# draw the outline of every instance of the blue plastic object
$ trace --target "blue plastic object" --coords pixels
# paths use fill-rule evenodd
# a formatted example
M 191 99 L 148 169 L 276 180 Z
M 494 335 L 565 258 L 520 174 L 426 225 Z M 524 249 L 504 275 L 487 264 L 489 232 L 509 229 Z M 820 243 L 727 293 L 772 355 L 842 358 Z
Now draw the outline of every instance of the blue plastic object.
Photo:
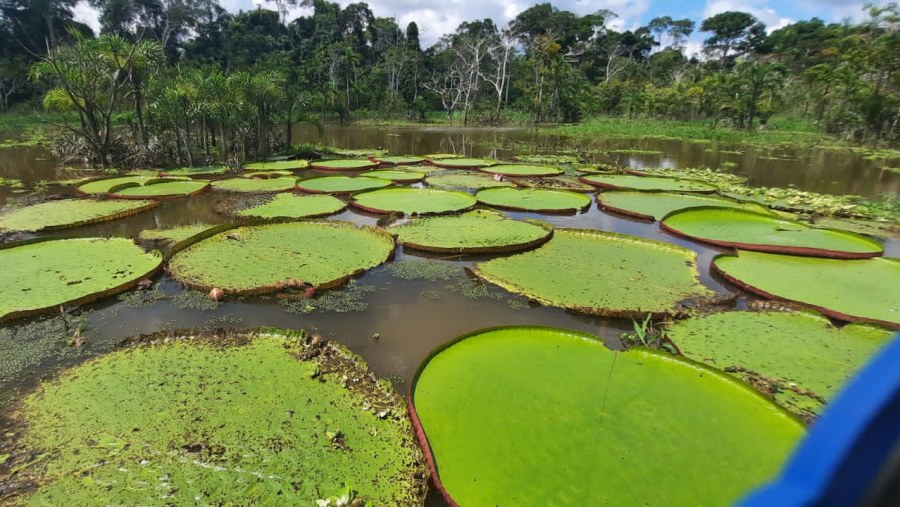
M 865 501 L 871 501 L 876 480 L 887 469 L 891 456 L 900 442 L 900 332 L 844 388 L 815 423 L 805 438 L 799 445 L 779 477 L 755 491 L 738 504 L 742 507 L 841 507 L 858 506 Z M 885 503 L 876 501 L 877 506 Z

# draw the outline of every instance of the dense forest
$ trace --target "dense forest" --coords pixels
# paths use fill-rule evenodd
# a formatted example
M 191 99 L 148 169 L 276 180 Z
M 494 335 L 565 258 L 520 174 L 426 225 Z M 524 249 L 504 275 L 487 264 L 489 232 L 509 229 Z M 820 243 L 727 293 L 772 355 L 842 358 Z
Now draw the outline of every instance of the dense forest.
M 0 0 L 0 110 L 33 106 L 68 131 L 53 146 L 58 156 L 76 155 L 96 163 L 136 166 L 168 161 L 195 164 L 214 156 L 238 159 L 267 156 L 289 145 L 296 122 L 346 121 L 360 117 L 419 121 L 432 111 L 443 111 L 448 121 L 461 123 L 572 122 L 598 115 L 703 120 L 720 127 L 762 129 L 774 113 L 806 119 L 813 128 L 854 141 L 900 139 L 900 11 L 896 4 L 867 8 L 865 22 L 829 24 L 815 18 L 772 31 L 747 12 L 724 12 L 700 21 L 659 17 L 635 30 L 616 31 L 609 26 L 616 14 L 605 10 L 582 16 L 541 3 L 524 11 L 504 27 L 488 19 L 465 22 L 430 47 L 422 47 L 416 22 L 400 27 L 394 18 L 377 17 L 365 2 L 342 6 L 323 0 L 301 0 L 309 15 L 286 22 L 288 10 L 297 0 L 275 0 L 272 10 L 227 13 L 215 0 L 89 0 L 100 13 L 100 35 L 72 19 L 76 0 Z M 686 54 L 686 41 L 697 33 L 704 38 L 702 54 Z

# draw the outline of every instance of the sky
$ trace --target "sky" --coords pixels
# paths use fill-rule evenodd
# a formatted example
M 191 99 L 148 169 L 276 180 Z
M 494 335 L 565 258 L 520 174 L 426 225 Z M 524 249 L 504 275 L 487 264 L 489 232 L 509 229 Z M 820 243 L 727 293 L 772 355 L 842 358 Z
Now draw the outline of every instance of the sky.
M 702 20 L 721 12 L 736 10 L 749 12 L 765 23 L 770 31 L 796 21 L 818 17 L 828 22 L 838 22 L 848 19 L 858 20 L 864 18 L 863 7 L 866 1 L 846 0 L 585 0 L 558 0 L 551 2 L 555 7 L 583 15 L 605 8 L 619 15 L 607 25 L 618 30 L 636 28 L 645 24 L 655 17 L 668 15 L 675 19 L 690 18 L 699 24 Z M 423 47 L 428 47 L 444 34 L 454 31 L 461 22 L 489 17 L 502 27 L 518 14 L 538 2 L 531 0 L 367 0 L 369 5 L 377 17 L 394 17 L 403 29 L 411 21 L 417 22 Z M 222 6 L 232 12 L 254 9 L 258 6 L 275 10 L 275 3 L 264 0 L 219 0 Z M 76 18 L 88 24 L 98 31 L 97 13 L 83 1 L 76 6 Z M 699 49 L 704 34 L 696 34 L 688 46 L 689 51 Z M 308 11 L 298 8 L 291 11 L 289 18 L 308 15 Z M 345 6 L 358 0 L 336 0 Z M 877 0 L 870 2 L 877 5 L 884 4 L 889 0 Z

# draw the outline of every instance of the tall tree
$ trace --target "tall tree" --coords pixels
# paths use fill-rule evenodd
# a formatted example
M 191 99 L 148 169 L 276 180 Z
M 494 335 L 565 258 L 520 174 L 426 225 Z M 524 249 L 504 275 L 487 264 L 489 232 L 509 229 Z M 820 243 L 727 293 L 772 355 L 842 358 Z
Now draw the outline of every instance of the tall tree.
M 765 38 L 765 25 L 749 13 L 736 11 L 729 11 L 720 13 L 704 20 L 700 30 L 714 34 L 704 41 L 705 51 L 711 56 L 717 57 L 724 67 L 731 67 L 736 59 L 759 47 Z

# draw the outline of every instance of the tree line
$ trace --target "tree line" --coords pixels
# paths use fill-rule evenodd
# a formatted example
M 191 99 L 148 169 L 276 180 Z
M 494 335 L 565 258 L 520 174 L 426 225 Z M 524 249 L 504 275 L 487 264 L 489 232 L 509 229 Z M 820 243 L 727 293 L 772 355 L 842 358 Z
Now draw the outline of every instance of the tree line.
M 100 13 L 100 34 L 73 19 L 74 0 L 0 0 L 0 112 L 20 103 L 41 101 L 43 108 L 76 119 L 63 125 L 70 133 L 57 149 L 89 157 L 93 162 L 138 165 L 166 160 L 192 164 L 215 157 L 264 157 L 290 143 L 293 126 L 299 121 L 346 121 L 363 114 L 407 120 L 422 120 L 428 111 L 444 111 L 448 120 L 461 123 L 572 122 L 597 115 L 707 120 L 716 125 L 752 129 L 765 125 L 774 113 L 802 117 L 821 130 L 853 140 L 900 138 L 900 11 L 896 4 L 866 8 L 867 20 L 857 23 L 826 23 L 816 17 L 768 32 L 764 24 L 747 12 L 724 12 L 700 21 L 659 16 L 640 28 L 620 31 L 611 28 L 616 13 L 604 10 L 582 16 L 544 4 L 533 5 L 502 28 L 489 19 L 465 22 L 431 46 L 423 49 L 415 21 L 402 28 L 394 18 L 378 17 L 365 2 L 342 6 L 325 0 L 276 0 L 274 8 L 229 14 L 214 0 L 89 0 Z M 687 41 L 695 33 L 704 37 L 702 54 L 688 54 Z M 289 8 L 300 5 L 311 13 L 286 22 Z

